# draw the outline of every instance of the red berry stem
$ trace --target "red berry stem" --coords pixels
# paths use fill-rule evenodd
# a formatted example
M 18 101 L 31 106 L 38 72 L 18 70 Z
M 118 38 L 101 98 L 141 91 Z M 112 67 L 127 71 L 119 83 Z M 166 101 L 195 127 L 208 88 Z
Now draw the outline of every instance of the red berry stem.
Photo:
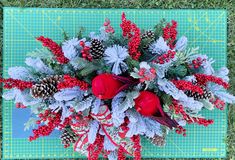
M 184 91 L 189 91 L 196 92 L 200 94 L 203 94 L 203 90 L 200 86 L 196 85 L 195 85 L 191 82 L 183 80 L 172 80 L 172 81 L 177 88 Z
M 168 46 L 172 49 L 174 49 L 175 45 L 175 43 L 174 45 L 177 35 L 177 29 L 176 31 L 177 26 L 177 22 L 173 20 L 172 21 L 171 20 L 172 24 L 171 26 L 170 23 L 167 24 L 165 28 L 163 28 L 163 36 L 164 40 L 167 40 L 168 42 Z
M 10 78 L 6 79 L 0 78 L 0 83 L 4 83 L 4 86 L 2 86 L 6 89 L 10 89 L 15 88 L 22 90 L 21 91 L 26 89 L 28 88 L 32 88 L 33 82 L 23 81 L 18 79 L 14 79 Z
M 76 86 L 80 87 L 81 90 L 87 90 L 88 88 L 88 86 L 89 84 L 83 81 L 79 80 L 76 78 L 72 77 L 69 75 L 64 75 L 64 77 L 63 81 L 58 83 L 57 87 L 59 90 L 67 88 L 72 88 Z
M 214 77 L 216 76 L 203 74 L 197 73 L 199 74 L 194 74 L 195 78 L 196 76 L 197 82 L 197 83 L 202 85 L 206 85 L 207 82 L 212 82 L 222 86 L 226 89 L 230 88 L 229 87 L 229 84 L 227 82 L 223 81 L 223 79 L 219 77 Z
M 61 64 L 65 64 L 69 62 L 69 61 L 70 60 L 65 57 L 61 47 L 55 42 L 52 39 L 43 37 L 44 36 L 41 36 L 37 38 L 37 40 L 42 42 L 43 46 L 48 48 L 54 55 L 57 61 Z
M 122 24 L 121 22 L 120 26 L 122 29 L 123 33 L 123 37 L 127 37 L 129 41 L 128 43 L 128 47 L 129 53 L 133 60 L 138 60 L 141 55 L 140 51 L 138 51 L 139 46 L 141 42 L 140 33 L 141 35 L 140 29 L 136 26 L 137 25 L 131 22 L 131 21 L 126 19 L 125 13 L 122 13 Z

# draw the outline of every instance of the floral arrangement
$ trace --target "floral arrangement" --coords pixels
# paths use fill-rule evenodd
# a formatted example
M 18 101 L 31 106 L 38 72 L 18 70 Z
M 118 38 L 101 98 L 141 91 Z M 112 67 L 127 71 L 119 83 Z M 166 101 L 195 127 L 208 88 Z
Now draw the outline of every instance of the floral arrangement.
M 58 44 L 49 38 L 41 36 L 36 39 L 45 47 L 29 54 L 25 61 L 27 67 L 13 67 L 8 70 L 10 78 L 6 79 L 1 78 L 0 82 L 4 84 L 4 88 L 9 90 L 3 93 L 3 97 L 7 100 L 14 100 L 17 108 L 31 108 L 32 116 L 25 125 L 25 129 L 34 128 L 28 141 L 33 141 L 40 137 L 49 135 L 55 130 L 61 130 L 60 139 L 65 148 L 73 144 L 74 150 L 86 155 L 90 160 L 97 159 L 100 154 L 111 159 L 125 159 L 125 155 L 132 155 L 136 160 L 141 159 L 141 136 L 151 141 L 154 145 L 163 146 L 168 132 L 173 130 L 178 134 L 186 135 L 185 125 L 194 123 L 199 125 L 206 126 L 213 124 L 213 120 L 204 118 L 200 113 L 203 109 L 211 110 L 215 108 L 223 110 L 226 103 L 235 103 L 235 97 L 227 92 L 229 86 L 228 69 L 224 67 L 217 71 L 213 69 L 212 64 L 214 60 L 204 55 L 198 53 L 198 48 L 187 48 L 187 39 L 185 35 L 177 40 L 177 22 L 172 20 L 171 24 L 163 20 L 151 30 L 140 30 L 136 24 L 127 19 L 123 12 L 121 20 L 122 37 L 116 34 L 109 19 L 106 19 L 99 33 L 91 32 L 89 36 L 84 37 L 80 34 L 70 40 L 66 35 L 64 42 Z

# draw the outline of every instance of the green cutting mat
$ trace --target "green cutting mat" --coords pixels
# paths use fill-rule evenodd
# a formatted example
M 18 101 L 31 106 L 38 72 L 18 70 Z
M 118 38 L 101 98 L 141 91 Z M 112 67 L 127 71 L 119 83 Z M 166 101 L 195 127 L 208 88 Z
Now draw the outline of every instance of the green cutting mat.
M 23 8 L 4 8 L 4 51 L 3 55 L 4 77 L 7 77 L 7 69 L 12 66 L 23 65 L 26 53 L 32 51 L 36 48 L 40 48 L 41 44 L 35 41 L 35 37 L 42 35 L 49 37 L 60 43 L 63 38 L 62 33 L 64 29 L 71 36 L 75 35 L 83 25 L 86 29 L 86 33 L 93 31 L 97 31 L 107 16 L 111 21 L 117 32 L 121 31 L 119 27 L 122 12 L 125 11 L 128 19 L 133 20 L 139 27 L 147 29 L 153 27 L 160 19 L 164 18 L 169 21 L 173 19 L 178 21 L 178 26 L 179 36 L 184 35 L 188 37 L 190 46 L 200 46 L 200 52 L 216 59 L 216 68 L 226 65 L 226 34 L 227 23 L 226 25 L 227 14 L 225 10 L 142 10 L 120 9 L 67 9 Z M 224 140 L 226 136 L 227 124 L 227 118 L 226 111 L 221 111 L 215 110 L 211 112 L 203 111 L 203 115 L 205 115 L 209 118 L 214 118 L 215 124 L 206 128 L 202 126 L 191 125 L 187 127 L 187 137 L 171 133 L 167 139 L 167 145 L 162 148 L 155 147 L 145 140 L 142 141 L 143 147 L 142 157 L 156 157 L 160 158 L 173 157 L 226 157 L 226 146 Z M 27 138 L 16 138 L 13 136 L 12 121 L 12 111 L 15 105 L 11 102 L 3 101 L 3 157 L 6 159 L 31 158 L 77 158 L 82 157 L 77 153 L 73 152 L 72 148 L 64 149 L 57 138 L 42 138 L 36 141 L 29 143 Z

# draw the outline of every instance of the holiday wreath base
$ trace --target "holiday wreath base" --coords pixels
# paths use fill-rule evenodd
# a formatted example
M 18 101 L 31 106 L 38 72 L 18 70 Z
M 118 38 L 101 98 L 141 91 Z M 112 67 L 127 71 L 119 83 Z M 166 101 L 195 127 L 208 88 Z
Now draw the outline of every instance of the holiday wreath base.
M 98 31 L 98 29 L 103 23 L 104 18 L 108 17 L 115 32 L 121 34 L 121 30 L 119 27 L 122 12 L 126 13 L 128 19 L 137 24 L 138 27 L 146 29 L 152 28 L 163 18 L 170 22 L 173 19 L 178 22 L 177 31 L 178 29 L 178 38 L 184 35 L 189 39 L 188 48 L 193 47 L 200 46 L 200 53 L 205 53 L 210 57 L 216 59 L 215 68 L 218 69 L 224 66 L 226 61 L 226 12 L 218 10 L 212 11 L 205 11 L 201 10 L 195 11 L 186 10 L 182 11 L 176 10 L 93 10 L 64 9 L 62 10 L 56 9 L 30 9 L 4 8 L 4 77 L 7 77 L 7 71 L 9 67 L 18 66 L 22 66 L 27 52 L 30 52 L 36 48 L 41 48 L 41 44 L 36 42 L 34 38 L 42 35 L 50 38 L 59 43 L 63 41 L 62 34 L 64 30 L 71 36 L 76 35 L 82 25 L 86 30 L 83 34 L 87 35 L 92 31 Z M 149 141 L 143 138 L 141 142 L 142 148 L 142 157 L 225 157 L 225 147 L 224 138 L 226 135 L 226 112 L 215 109 L 213 111 L 203 110 L 201 114 L 209 119 L 214 119 L 214 124 L 207 127 L 192 125 L 186 126 L 187 134 L 186 138 L 171 131 L 166 137 L 166 145 L 162 147 L 153 146 Z M 59 138 L 60 132 L 56 131 L 46 138 L 40 138 L 29 143 L 27 138 L 33 133 L 30 131 L 23 131 L 24 125 L 30 117 L 30 111 L 26 109 L 16 109 L 15 103 L 3 100 L 3 155 L 5 159 L 38 158 L 68 158 L 83 157 L 76 152 L 73 152 L 73 147 L 64 149 Z M 138 112 L 146 116 L 149 113 L 143 112 Z M 21 105 L 17 104 L 18 108 L 24 107 Z M 33 52 L 28 55 L 33 56 Z

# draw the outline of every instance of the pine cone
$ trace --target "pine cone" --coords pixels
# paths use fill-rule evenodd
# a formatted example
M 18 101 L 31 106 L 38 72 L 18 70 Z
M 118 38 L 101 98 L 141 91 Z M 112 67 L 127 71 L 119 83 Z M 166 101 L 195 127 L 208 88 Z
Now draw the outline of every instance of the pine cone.
M 31 91 L 32 96 L 36 98 L 47 98 L 53 96 L 58 90 L 57 91 L 57 86 L 58 82 L 62 80 L 62 76 L 56 75 L 48 77 L 42 79 L 40 82 L 33 85 Z
M 146 31 L 141 35 L 141 39 L 147 39 L 145 38 L 154 39 L 155 38 L 154 33 L 152 30 L 148 30 Z
M 165 137 L 160 136 L 156 135 L 152 138 L 150 138 L 152 144 L 159 146 L 164 146 L 165 144 Z
M 102 57 L 103 57 L 104 51 L 104 47 L 101 41 L 97 39 L 93 39 L 91 42 L 90 52 L 93 59 L 98 59 Z
M 76 141 L 76 136 L 73 132 L 72 130 L 67 128 L 68 129 L 64 129 L 60 137 L 61 141 L 61 142 L 64 146 L 65 148 L 69 147 L 71 143 L 75 143 Z
M 209 99 L 212 95 L 212 93 L 211 92 L 207 90 L 205 86 L 199 86 L 202 88 L 203 92 L 203 94 L 199 94 L 198 92 L 186 91 L 185 94 L 190 97 L 192 97 L 196 100 L 203 99 Z
M 147 44 L 144 45 L 143 48 L 146 49 L 148 48 L 150 44 L 154 41 L 155 37 L 154 32 L 151 30 L 147 30 L 149 31 L 145 31 L 141 36 L 142 41 L 143 40 L 147 40 Z

